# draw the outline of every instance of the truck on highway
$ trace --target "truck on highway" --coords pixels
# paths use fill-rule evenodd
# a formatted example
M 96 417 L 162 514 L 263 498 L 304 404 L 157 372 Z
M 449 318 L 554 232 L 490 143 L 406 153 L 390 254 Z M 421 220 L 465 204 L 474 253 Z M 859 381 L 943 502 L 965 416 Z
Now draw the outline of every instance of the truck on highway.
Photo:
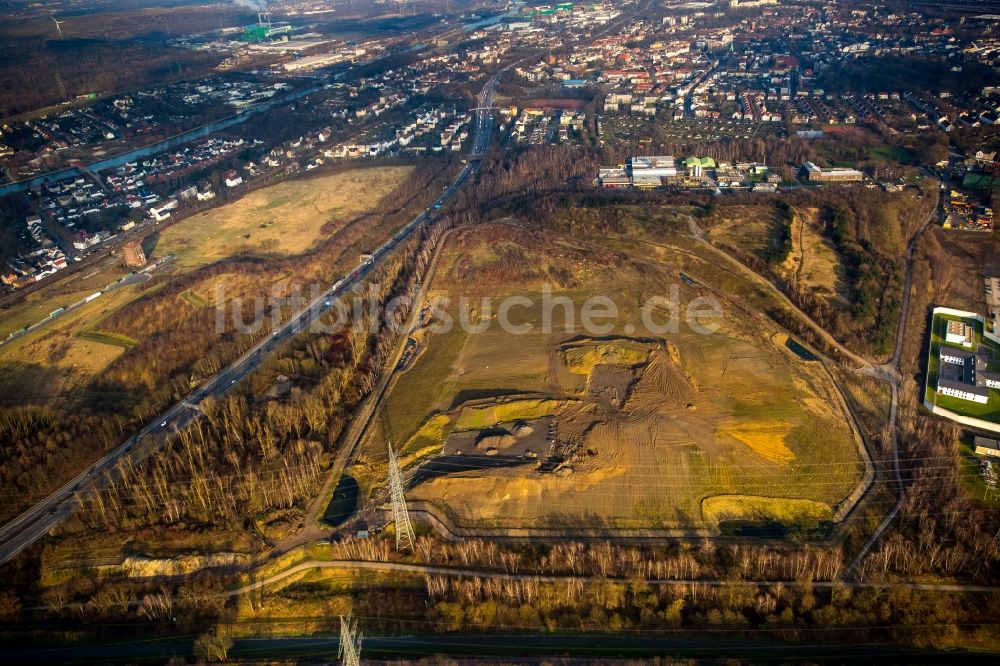
M 102 291 L 98 291 L 85 298 L 84 301 L 85 303 L 90 302 L 101 296 L 102 296 L 103 292 Z
M 51 312 L 50 313 L 49 317 L 52 318 L 56 317 L 64 313 L 66 309 L 65 307 L 61 307 Z

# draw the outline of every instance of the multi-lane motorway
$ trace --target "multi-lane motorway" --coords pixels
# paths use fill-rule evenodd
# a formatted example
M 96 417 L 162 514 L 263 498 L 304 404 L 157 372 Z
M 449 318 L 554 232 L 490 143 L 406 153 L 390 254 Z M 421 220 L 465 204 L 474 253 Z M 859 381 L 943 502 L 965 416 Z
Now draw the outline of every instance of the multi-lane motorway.
M 365 278 L 378 264 L 382 257 L 424 225 L 433 224 L 433 213 L 447 203 L 479 168 L 479 162 L 474 159 L 468 162 L 430 207 L 408 223 L 373 253 L 327 290 L 291 316 L 284 324 L 194 391 L 153 420 L 112 451 L 53 493 L 5 525 L 0 528 L 0 563 L 6 562 L 47 533 L 74 510 L 78 497 L 85 497 L 94 484 L 126 458 L 135 462 L 156 452 L 167 440 L 169 433 L 183 428 L 201 414 L 197 405 L 207 397 L 222 396 L 255 369 L 269 355 L 315 321 L 332 307 L 335 299 L 345 294 L 348 289 Z M 495 90 L 503 69 L 488 79 L 479 95 L 476 116 L 476 133 L 472 153 L 473 158 L 484 155 L 490 144 L 493 125 L 492 109 Z

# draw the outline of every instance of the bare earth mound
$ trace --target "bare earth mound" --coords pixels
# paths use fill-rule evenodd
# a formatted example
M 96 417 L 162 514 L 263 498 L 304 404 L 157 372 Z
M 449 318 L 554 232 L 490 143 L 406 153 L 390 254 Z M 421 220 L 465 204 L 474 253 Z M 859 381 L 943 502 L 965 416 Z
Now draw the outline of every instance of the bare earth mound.
M 607 294 L 604 287 L 612 283 L 619 312 L 608 335 L 591 336 L 578 321 L 564 322 L 558 314 L 550 333 L 536 325 L 531 332 L 515 336 L 494 325 L 474 335 L 460 330 L 426 336 L 426 350 L 399 378 L 383 405 L 384 417 L 370 436 L 355 474 L 370 493 L 383 482 L 365 460 L 379 460 L 387 436 L 402 446 L 411 502 L 446 516 L 454 525 L 471 530 L 705 529 L 727 519 L 828 520 L 861 479 L 863 465 L 855 435 L 836 389 L 820 363 L 804 360 L 780 344 L 765 320 L 723 303 L 718 332 L 703 335 L 682 322 L 677 332 L 655 333 L 642 329 L 638 309 L 651 295 L 667 293 L 671 271 L 632 266 L 626 258 L 574 250 L 570 239 L 511 227 L 490 225 L 457 232 L 449 241 L 432 284 L 434 295 L 450 297 L 449 314 L 460 297 L 491 292 L 497 301 L 510 290 L 539 302 L 543 284 L 580 306 L 590 296 Z M 525 269 L 502 280 L 485 278 L 495 264 L 491 255 L 522 253 Z M 541 323 L 541 307 L 520 309 L 517 323 Z M 705 294 L 696 285 L 682 288 L 681 303 Z M 574 266 L 573 274 L 544 272 L 547 265 Z

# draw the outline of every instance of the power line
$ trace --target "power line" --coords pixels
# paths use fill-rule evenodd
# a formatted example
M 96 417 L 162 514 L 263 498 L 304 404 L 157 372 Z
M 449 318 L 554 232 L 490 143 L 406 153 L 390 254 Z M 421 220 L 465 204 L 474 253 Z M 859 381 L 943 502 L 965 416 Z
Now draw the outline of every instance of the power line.
M 393 514 L 393 519 L 395 526 L 397 551 L 408 550 L 412 552 L 414 548 L 415 536 L 410 520 L 405 501 L 402 478 L 397 459 L 390 443 L 388 447 L 389 462 L 388 472 Z
M 351 615 L 349 612 L 347 617 L 340 615 L 340 636 L 338 656 L 341 660 L 342 666 L 360 666 L 360 659 L 362 636 L 357 627 L 357 620 L 352 621 Z

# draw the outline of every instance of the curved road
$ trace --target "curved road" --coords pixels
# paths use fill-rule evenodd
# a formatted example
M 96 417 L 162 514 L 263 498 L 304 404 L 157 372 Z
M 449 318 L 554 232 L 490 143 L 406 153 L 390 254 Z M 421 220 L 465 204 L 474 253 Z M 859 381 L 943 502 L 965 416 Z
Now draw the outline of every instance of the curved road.
M 857 576 L 865 556 L 878 541 L 901 510 L 905 495 L 899 460 L 899 444 L 896 423 L 901 383 L 901 374 L 899 368 L 911 300 L 913 257 L 918 242 L 933 220 L 939 216 L 940 191 L 935 187 L 935 195 L 938 199 L 909 242 L 905 257 L 905 271 L 901 309 L 893 353 L 885 364 L 876 365 L 849 350 L 805 312 L 791 301 L 785 293 L 769 279 L 733 258 L 724 250 L 713 245 L 705 238 L 704 233 L 693 217 L 687 216 L 692 237 L 707 244 L 747 270 L 768 287 L 827 343 L 845 357 L 861 365 L 856 370 L 888 384 L 890 389 L 890 409 L 886 426 L 891 444 L 892 467 L 898 493 L 895 504 L 857 554 L 851 564 L 845 571 L 844 576 Z

